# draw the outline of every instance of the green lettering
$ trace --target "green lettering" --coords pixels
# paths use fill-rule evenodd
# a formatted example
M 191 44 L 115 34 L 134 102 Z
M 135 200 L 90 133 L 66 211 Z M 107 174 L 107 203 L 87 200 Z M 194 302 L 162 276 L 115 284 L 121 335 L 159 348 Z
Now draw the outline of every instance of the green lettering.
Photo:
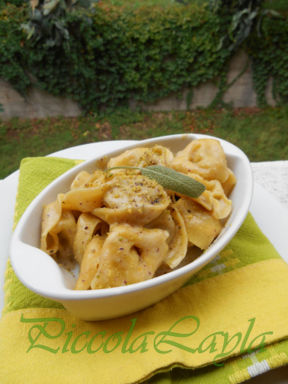
M 129 351 L 130 353 L 134 353 L 140 350 L 140 353 L 143 353 L 148 351 L 147 346 L 147 336 L 155 334 L 155 332 L 153 331 L 148 331 L 136 337 L 130 345 L 129 347 Z M 134 349 L 135 345 L 139 340 L 141 341 L 139 345 Z
M 121 334 L 123 334 L 123 332 L 118 332 L 108 337 L 103 346 L 103 352 L 106 353 L 110 353 L 112 352 L 118 347 L 122 340 Z M 114 339 L 116 341 L 115 345 L 110 349 L 108 349 L 108 345 L 111 340 L 113 343 Z
M 274 333 L 271 331 L 267 331 L 269 332 L 265 332 L 259 335 L 252 340 L 249 345 L 247 351 L 249 353 L 253 352 L 253 350 L 263 350 L 265 346 L 265 339 L 266 335 L 271 335 Z M 253 346 L 254 342 L 258 339 L 260 339 L 258 338 L 262 337 L 260 343 L 256 345 L 258 346 Z
M 255 320 L 257 319 L 253 318 L 248 320 L 249 322 L 250 323 L 248 328 L 244 337 L 240 348 L 240 352 L 242 353 L 246 351 L 246 344 L 249 337 L 251 333 L 254 326 Z
M 67 337 L 63 347 L 62 349 L 62 353 L 64 353 L 69 351 L 71 350 L 67 349 L 69 343 L 72 337 L 73 333 L 73 331 L 70 331 L 66 333 Z M 72 324 L 73 329 L 75 326 L 75 324 Z
M 166 345 L 170 345 L 180 349 L 191 353 L 195 353 L 196 349 L 191 348 L 176 341 L 170 338 L 186 338 L 194 334 L 198 329 L 200 325 L 200 322 L 198 318 L 194 316 L 185 316 L 178 320 L 170 327 L 168 331 L 164 331 L 159 333 L 154 339 L 154 347 L 156 351 L 163 354 L 171 352 L 171 349 L 167 350 L 162 350 L 158 348 L 162 344 Z M 194 327 L 192 331 L 187 333 L 183 333 L 175 332 L 174 329 L 178 324 L 188 320 L 193 320 L 193 325 Z
M 136 318 L 132 318 L 134 319 L 131 319 L 131 323 L 132 323 L 129 329 L 125 339 L 123 343 L 121 352 L 124 353 L 130 352 L 128 347 L 128 349 L 127 350 L 127 345 L 131 337 L 136 324 L 137 319 Z
M 75 354 L 78 353 L 79 353 L 85 349 L 87 345 L 87 341 L 86 342 L 80 349 L 76 349 L 76 345 L 79 339 L 83 337 L 84 336 L 86 336 L 86 340 L 90 335 L 90 331 L 86 331 L 82 333 L 78 335 L 77 335 L 73 342 L 71 346 L 71 353 Z
M 49 340 L 57 338 L 61 336 L 65 329 L 65 323 L 63 319 L 57 318 L 24 318 L 23 314 L 21 314 L 20 321 L 24 323 L 43 323 L 41 324 L 36 324 L 32 326 L 29 330 L 28 334 L 28 338 L 30 343 L 30 345 L 26 352 L 28 353 L 30 351 L 34 348 L 37 348 L 45 350 L 48 352 L 56 354 L 59 351 L 60 347 L 56 348 L 52 348 L 44 344 L 36 343 L 41 336 Z M 55 334 L 50 334 L 47 329 L 49 324 L 56 323 L 60 326 L 59 331 Z
M 215 360 L 225 357 L 230 354 L 236 349 L 240 342 L 242 338 L 242 333 L 240 332 L 237 333 L 230 338 L 229 339 L 229 335 L 227 332 L 223 334 L 224 338 L 223 345 L 221 353 L 217 354 L 214 359 Z M 227 352 L 226 349 L 230 344 L 230 347 L 232 343 L 232 347 Z M 233 343 L 232 342 L 234 341 L 233 340 L 237 342 Z
M 216 346 L 216 336 L 219 335 L 223 336 L 223 332 L 216 332 L 209 335 L 204 339 L 202 341 L 199 345 L 197 351 L 198 349 L 198 353 L 202 353 L 206 352 L 210 349 L 209 353 L 213 353 L 217 351 Z M 210 344 L 209 342 L 205 348 L 205 343 L 211 339 Z
M 93 336 L 90 340 L 87 345 L 87 351 L 90 355 L 91 354 L 98 352 L 102 347 L 104 342 L 103 339 L 106 334 L 106 331 L 101 331 Z M 92 349 L 92 346 L 98 335 L 102 335 L 102 341 L 100 345 L 97 349 Z

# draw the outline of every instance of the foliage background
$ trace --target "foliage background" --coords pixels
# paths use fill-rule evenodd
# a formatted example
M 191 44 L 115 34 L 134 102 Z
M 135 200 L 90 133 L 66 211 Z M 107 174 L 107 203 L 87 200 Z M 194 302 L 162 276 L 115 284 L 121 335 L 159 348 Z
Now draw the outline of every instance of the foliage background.
M 192 88 L 211 79 L 217 83 L 220 91 L 214 105 L 223 105 L 221 97 L 227 86 L 226 79 L 229 61 L 237 49 L 244 49 L 252 60 L 254 82 L 259 105 L 266 105 L 265 92 L 269 78 L 273 77 L 273 89 L 274 97 L 280 105 L 288 101 L 288 32 L 287 13 L 282 12 L 280 17 L 267 14 L 261 21 L 261 29 L 252 27 L 247 38 L 245 30 L 248 18 L 246 14 L 237 21 L 243 38 L 231 33 L 231 26 L 235 20 L 232 8 L 218 12 L 213 12 L 207 1 L 172 1 L 152 0 L 146 2 L 136 1 L 134 7 L 128 6 L 124 0 L 101 1 L 89 10 L 76 10 L 65 11 L 64 0 L 60 0 L 59 6 L 54 13 L 47 16 L 51 17 L 52 22 L 48 25 L 38 11 L 32 18 L 36 29 L 32 38 L 27 39 L 27 26 L 31 20 L 31 11 L 26 0 L 5 0 L 0 9 L 0 77 L 13 85 L 24 96 L 32 84 L 55 95 L 67 96 L 78 102 L 85 111 L 96 111 L 126 105 L 132 100 L 149 103 L 171 94 L 181 95 L 183 89 L 190 89 L 186 102 L 188 109 L 193 97 Z M 233 39 L 241 40 L 241 45 L 233 44 Z M 270 2 L 265 2 L 268 9 Z
M 256 0 L 209 0 L 144 0 L 123 0 L 102 0 L 91 9 L 77 8 L 78 3 L 67 11 L 66 2 L 71 0 L 49 0 L 60 5 L 44 17 L 40 6 L 32 16 L 27 0 L 0 0 L 0 78 L 8 81 L 25 96 L 32 85 L 46 90 L 54 95 L 67 96 L 79 102 L 87 114 L 75 118 L 59 118 L 0 121 L 0 179 L 18 168 L 21 158 L 28 156 L 40 156 L 71 146 L 95 141 L 119 139 L 137 139 L 184 132 L 198 132 L 211 134 L 229 140 L 244 150 L 252 161 L 288 159 L 288 110 L 286 105 L 288 96 L 288 0 Z M 228 63 L 238 49 L 244 49 L 252 60 L 254 83 L 261 109 L 233 110 L 227 105 L 223 108 L 222 96 L 227 86 Z M 213 103 L 219 109 L 214 109 L 180 112 L 152 113 L 124 108 L 132 100 L 150 102 L 171 94 L 181 96 L 183 89 L 190 89 L 186 101 L 188 109 L 193 97 L 192 87 L 210 80 L 218 84 L 219 92 Z M 266 108 L 265 92 L 268 80 L 272 77 L 274 95 L 279 105 L 275 108 Z M 216 4 L 228 5 L 213 11 L 212 1 Z M 277 17 L 269 12 L 272 7 L 281 13 Z M 235 9 L 232 5 L 241 4 L 247 8 Z M 259 2 L 263 3 L 261 8 L 254 5 Z M 247 14 L 249 3 L 254 4 Z

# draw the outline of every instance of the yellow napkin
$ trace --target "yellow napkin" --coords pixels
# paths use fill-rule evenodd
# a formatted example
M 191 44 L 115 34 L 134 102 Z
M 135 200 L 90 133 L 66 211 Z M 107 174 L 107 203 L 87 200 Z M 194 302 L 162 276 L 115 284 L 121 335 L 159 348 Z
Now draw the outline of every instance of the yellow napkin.
M 4 384 L 43 383 L 81 383 L 122 384 L 146 381 L 157 383 L 239 383 L 262 372 L 288 363 L 288 294 L 288 266 L 280 257 L 267 239 L 260 231 L 252 217 L 248 215 L 239 232 L 226 248 L 208 265 L 196 275 L 182 288 L 167 298 L 147 309 L 119 319 L 89 323 L 79 320 L 70 314 L 59 304 L 41 297 L 31 292 L 21 284 L 8 263 L 5 281 L 5 306 L 0 324 L 0 382 Z M 75 164 L 72 160 L 49 158 L 24 159 L 21 165 L 19 185 L 15 216 L 16 222 L 31 200 L 52 180 Z

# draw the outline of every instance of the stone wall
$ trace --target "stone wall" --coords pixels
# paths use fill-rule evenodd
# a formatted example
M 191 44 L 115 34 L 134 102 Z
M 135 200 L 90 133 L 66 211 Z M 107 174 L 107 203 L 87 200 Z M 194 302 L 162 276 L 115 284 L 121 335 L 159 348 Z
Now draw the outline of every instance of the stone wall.
M 66 98 L 55 97 L 43 91 L 33 88 L 25 99 L 10 86 L 7 82 L 0 80 L 0 103 L 4 108 L 4 112 L 0 113 L 0 118 L 6 120 L 13 117 L 30 118 L 43 118 L 51 116 L 66 116 L 64 117 L 78 116 L 81 112 L 81 108 L 74 102 Z M 248 60 L 247 55 L 243 52 L 239 52 L 231 61 L 228 76 L 228 83 L 233 83 L 226 92 L 223 99 L 225 103 L 230 103 L 235 107 L 253 107 L 257 105 L 256 94 L 253 88 L 251 64 Z M 141 103 L 130 102 L 130 107 L 133 108 L 140 106 L 145 110 L 156 111 L 179 110 L 187 110 L 187 97 L 189 90 L 184 90 L 181 98 L 173 96 L 167 97 L 155 103 L 146 105 Z M 212 82 L 208 82 L 193 89 L 193 97 L 190 105 L 190 109 L 194 109 L 198 107 L 208 107 L 217 94 L 217 86 Z M 266 92 L 267 102 L 271 105 L 276 105 L 272 95 L 272 82 L 269 82 Z M 248 64 L 246 71 L 237 79 L 238 76 Z
M 0 113 L 0 119 L 7 120 L 14 117 L 25 118 L 42 118 L 54 116 L 64 116 L 68 117 L 77 116 L 81 113 L 81 110 L 77 103 L 67 98 L 56 97 L 44 91 L 34 88 L 30 90 L 26 98 L 25 98 L 12 88 L 10 84 L 0 79 L 0 104 L 2 104 L 4 111 Z
M 227 81 L 232 84 L 228 89 L 224 95 L 223 100 L 226 103 L 231 103 L 235 108 L 244 107 L 253 107 L 257 106 L 257 97 L 253 86 L 251 62 L 250 62 L 248 57 L 242 50 L 230 62 Z M 218 90 L 216 84 L 211 81 L 201 85 L 193 89 L 193 97 L 190 105 L 190 109 L 194 109 L 198 107 L 208 107 L 214 99 Z M 185 90 L 181 98 L 171 97 L 164 98 L 156 103 L 148 105 L 141 105 L 144 109 L 154 111 L 183 110 L 187 110 L 187 97 L 189 90 Z M 269 105 L 276 105 L 272 95 L 272 81 L 270 81 L 266 91 L 266 97 Z M 238 78 L 239 74 L 246 68 L 245 72 Z M 130 103 L 133 107 L 138 104 Z

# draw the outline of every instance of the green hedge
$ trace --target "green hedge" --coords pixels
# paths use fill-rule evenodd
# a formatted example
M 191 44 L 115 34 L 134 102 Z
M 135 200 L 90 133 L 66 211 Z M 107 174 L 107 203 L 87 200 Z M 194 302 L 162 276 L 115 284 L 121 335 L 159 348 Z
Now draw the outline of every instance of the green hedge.
M 266 105 L 266 100 L 265 93 L 269 79 L 273 79 L 273 94 L 274 98 L 279 104 L 288 103 L 288 17 L 283 18 L 273 19 L 267 18 L 264 22 L 262 35 L 260 37 L 252 36 L 247 43 L 246 49 L 252 59 L 253 67 L 254 86 L 258 97 L 258 105 Z
M 228 49 L 223 48 L 219 50 L 219 42 L 227 32 L 227 20 L 211 12 L 207 6 L 191 4 L 186 6 L 172 5 L 168 7 L 142 7 L 132 10 L 126 8 L 106 6 L 101 3 L 90 16 L 92 22 L 76 13 L 66 15 L 65 23 L 70 34 L 69 42 L 50 48 L 42 44 L 35 44 L 29 40 L 21 29 L 21 24 L 27 20 L 28 12 L 26 4 L 19 7 L 9 4 L 0 11 L 0 78 L 7 80 L 24 95 L 31 83 L 55 95 L 67 96 L 77 101 L 87 111 L 97 111 L 105 107 L 111 108 L 128 103 L 132 99 L 147 103 L 173 93 L 180 93 L 185 88 L 191 88 L 208 80 L 222 79 L 227 72 L 227 65 L 233 53 Z M 246 45 L 247 50 L 253 59 L 255 70 L 255 82 L 260 102 L 265 103 L 263 91 L 270 73 L 275 76 L 275 94 L 280 101 L 287 101 L 288 91 L 287 67 L 288 53 L 287 19 L 268 19 L 263 25 L 262 37 L 251 36 Z M 187 100 L 187 106 L 194 95 L 190 94 Z M 278 50 L 275 55 L 275 43 Z
M 4 4 L 3 5 L 7 4 L 11 4 L 17 6 L 22 6 L 22 5 L 27 3 L 27 0 L 2 0 L 0 1 Z

